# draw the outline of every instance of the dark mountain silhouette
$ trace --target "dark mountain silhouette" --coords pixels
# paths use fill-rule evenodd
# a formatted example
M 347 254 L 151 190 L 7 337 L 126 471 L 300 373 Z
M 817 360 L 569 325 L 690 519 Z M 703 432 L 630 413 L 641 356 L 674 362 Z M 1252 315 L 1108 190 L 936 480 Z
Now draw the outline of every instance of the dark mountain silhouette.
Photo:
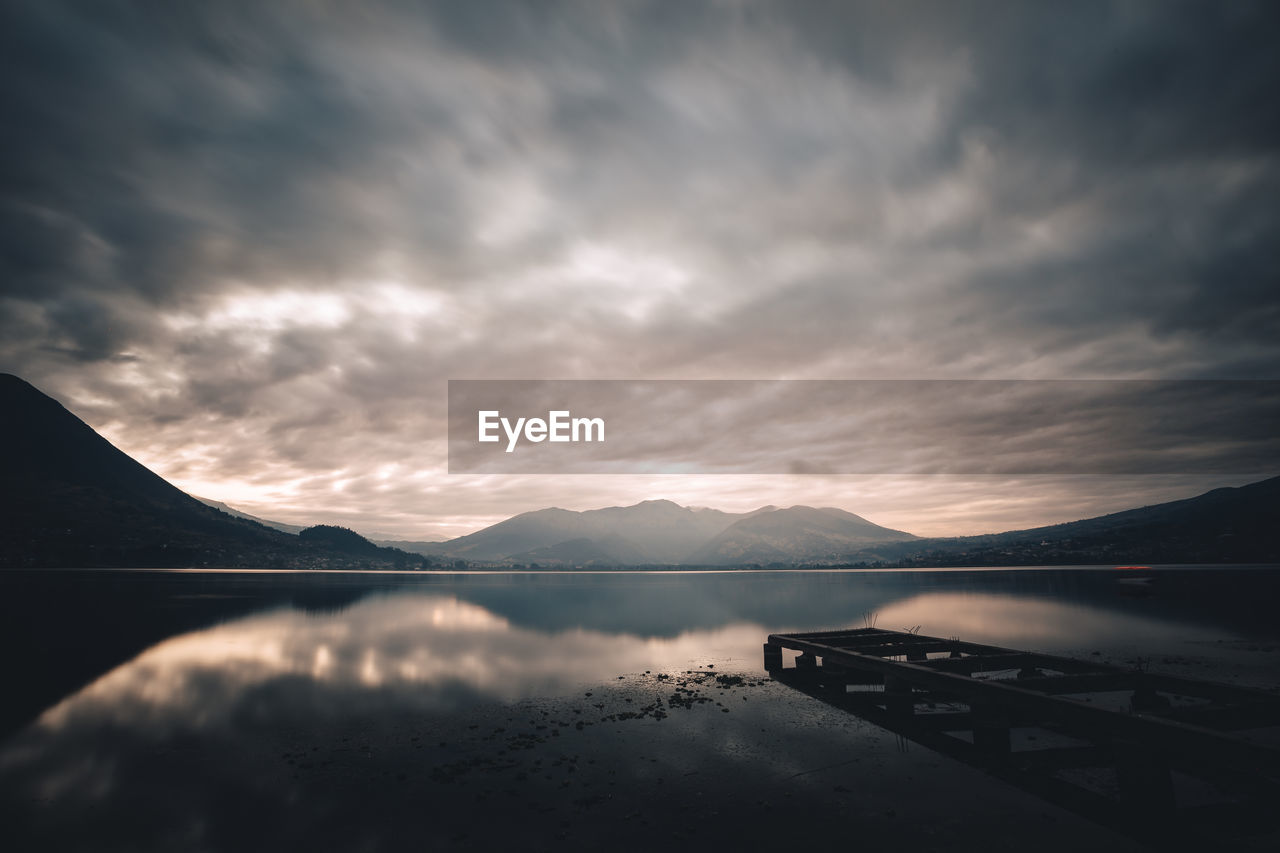
M 524 513 L 467 536 L 440 543 L 416 543 L 422 551 L 452 560 L 577 566 L 806 564 L 871 566 L 1056 565 L 1091 563 L 1228 563 L 1280 561 L 1280 481 L 1279 477 L 1240 487 L 1219 489 L 1191 498 L 1063 524 L 982 536 L 918 539 L 835 508 L 767 507 L 746 514 L 687 508 L 664 499 L 582 512 L 553 508 Z M 222 511 L 184 493 L 110 444 L 57 402 L 14 375 L 0 376 L 0 567 L 266 567 L 378 568 L 421 566 L 424 557 L 377 545 L 347 529 L 320 524 L 294 535 Z
M 431 553 L 467 559 L 519 563 L 563 563 L 605 565 L 710 565 L 835 560 L 869 544 L 915 539 L 911 534 L 881 527 L 850 513 L 834 508 L 791 507 L 783 510 L 770 505 L 747 513 L 729 513 L 711 509 L 683 507 L 668 500 L 649 500 L 630 506 L 576 512 L 555 508 L 523 513 L 472 534 L 435 545 Z
M 344 527 L 329 525 L 315 525 L 301 531 L 298 535 L 300 540 L 307 544 L 318 545 L 341 553 L 374 557 L 383 554 L 385 550 L 354 531 Z
M 0 567 L 185 567 L 189 566 L 324 567 L 358 567 L 374 560 L 378 566 L 421 563 L 421 559 L 388 549 L 362 555 L 358 563 L 351 552 L 334 549 L 327 541 L 309 542 L 247 519 L 233 517 L 190 497 L 113 446 L 56 401 L 14 375 L 0 374 L 0 513 Z
M 499 560 L 509 555 L 546 547 L 574 539 L 585 538 L 588 532 L 578 513 L 554 507 L 519 514 L 489 527 L 436 545 L 436 552 L 466 559 Z
M 912 566 L 1058 565 L 1148 563 L 1227 563 L 1280 562 L 1280 477 L 1241 487 L 1217 489 L 1200 496 L 1057 525 L 968 537 L 924 538 L 882 527 L 841 509 L 798 506 L 782 509 L 770 506 L 742 514 L 690 509 L 663 500 L 633 505 L 577 513 L 557 508 L 524 513 L 470 535 L 431 546 L 436 554 L 495 562 L 611 566 L 664 564 L 718 566 L 787 565 Z M 707 538 L 681 555 L 678 551 L 702 535 Z
M 510 556 L 509 561 L 515 564 L 554 567 L 578 566 L 587 567 L 601 567 L 640 566 L 650 564 L 651 558 L 627 540 L 617 536 L 606 536 L 599 540 L 588 538 L 573 539 L 553 545 Z
M 680 562 L 691 552 L 744 515 L 709 509 L 690 509 L 666 500 L 650 500 L 626 507 L 611 507 L 580 512 L 551 508 L 523 513 L 474 533 L 438 544 L 434 552 L 464 559 L 483 560 L 515 559 L 517 555 L 579 539 L 592 539 L 601 544 L 608 538 L 617 549 L 619 539 L 627 542 L 626 549 L 644 558 L 641 562 L 656 564 Z
M 1239 487 L 1215 489 L 1196 497 L 1138 508 L 1068 523 L 978 536 L 932 539 L 865 549 L 850 556 L 849 563 L 883 563 L 907 566 L 1120 564 L 1147 563 L 1280 563 L 1280 476 Z
M 357 533 L 361 538 L 377 546 L 398 550 L 422 556 L 432 553 L 432 548 L 443 539 L 439 537 L 425 540 L 405 540 L 395 539 L 387 534 L 371 533 L 366 535 Z M 243 511 L 221 501 L 196 496 L 202 503 L 220 510 L 234 517 L 250 520 L 280 531 L 297 535 L 307 529 L 306 525 L 293 524 L 260 517 Z
M 804 505 L 755 514 L 734 523 L 689 557 L 687 561 L 694 564 L 719 565 L 784 563 L 833 561 L 869 545 L 918 539 L 912 534 L 879 526 L 857 515 L 835 508 L 815 508 Z
M 629 507 L 610 507 L 581 513 L 592 526 L 596 538 L 614 536 L 625 540 L 650 557 L 650 561 L 656 563 L 683 562 L 689 553 L 734 522 L 751 514 L 730 513 L 708 508 L 696 509 L 681 506 L 669 500 L 647 500 Z

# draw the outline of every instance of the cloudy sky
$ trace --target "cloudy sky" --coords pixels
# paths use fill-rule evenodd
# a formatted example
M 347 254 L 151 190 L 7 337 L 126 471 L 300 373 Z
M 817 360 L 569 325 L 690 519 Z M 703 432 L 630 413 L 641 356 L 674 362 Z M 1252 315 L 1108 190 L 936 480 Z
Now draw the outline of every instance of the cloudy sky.
M 1277 472 L 1206 476 L 463 475 L 446 473 L 446 380 L 538 378 L 757 379 L 1280 379 L 1280 116 L 1280 6 L 1274 3 L 440 2 L 115 3 L 8 0 L 0 5 L 0 181 L 0 366 L 52 394 L 123 449 L 188 491 L 288 522 L 326 521 L 411 538 L 461 533 L 519 511 L 550 505 L 579 509 L 659 497 L 729 509 L 796 503 L 836 505 L 917 534 L 980 532 L 1081 517 Z

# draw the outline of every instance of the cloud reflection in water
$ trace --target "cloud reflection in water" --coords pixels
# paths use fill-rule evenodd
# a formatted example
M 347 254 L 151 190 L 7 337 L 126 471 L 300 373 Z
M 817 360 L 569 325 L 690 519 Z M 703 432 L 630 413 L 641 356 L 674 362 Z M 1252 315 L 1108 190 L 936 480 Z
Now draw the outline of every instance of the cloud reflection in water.
M 447 710 L 485 699 L 511 701 L 529 697 L 563 695 L 585 685 L 607 682 L 624 673 L 686 669 L 711 661 L 740 670 L 758 670 L 761 644 L 768 632 L 803 627 L 860 627 L 863 615 L 823 626 L 760 625 L 744 618 L 665 636 L 610 632 L 579 626 L 546 631 L 521 626 L 484 607 L 448 595 L 403 593 L 366 598 L 337 613 L 311 613 L 279 608 L 164 640 L 42 714 L 36 725 L 51 733 L 81 722 L 162 729 L 203 728 L 233 716 L 248 693 L 270 690 L 272 703 L 306 703 L 314 712 L 335 714 L 389 707 Z M 920 626 L 921 633 L 1049 651 L 1077 649 L 1082 645 L 1152 645 L 1219 636 L 1208 629 L 1071 602 L 1021 595 L 956 591 L 926 591 L 874 606 L 876 627 L 901 630 Z
M 559 694 L 624 673 L 696 666 L 698 661 L 755 658 L 767 629 L 741 622 L 710 630 L 693 630 L 668 638 L 607 633 L 581 628 L 546 633 L 516 626 L 487 609 L 447 596 L 407 594 L 364 599 L 338 614 L 311 614 L 289 609 L 276 610 L 165 640 L 42 714 L 36 725 L 52 732 L 89 719 L 153 728 L 175 723 L 198 728 L 231 715 L 245 693 L 277 681 L 289 680 L 292 696 L 313 698 L 315 688 L 323 688 L 327 701 L 350 704 L 353 710 L 380 703 L 439 709 L 455 707 L 479 696 L 501 700 Z
M 883 733 L 773 684 L 721 695 L 713 683 L 702 689 L 734 710 L 708 704 L 665 720 L 603 725 L 601 718 L 671 694 L 670 682 L 616 676 L 689 669 L 714 662 L 716 672 L 760 672 L 762 639 L 771 631 L 861 626 L 864 612 L 876 612 L 878 626 L 1053 651 L 1134 646 L 1150 653 L 1175 642 L 1225 634 L 1131 602 L 1116 599 L 1110 578 L 1027 573 L 1012 587 L 1005 575 L 881 573 L 730 577 L 522 578 L 518 582 L 468 578 L 451 589 L 379 591 L 335 610 L 277 607 L 162 640 L 51 708 L 0 750 L 0 816 L 14 808 L 18 837 L 62 840 L 47 849 L 300 849 L 394 849 L 439 845 L 461 831 L 515 834 L 558 832 L 563 813 L 543 809 L 577 807 L 611 789 L 647 791 L 654 802 L 686 803 L 706 792 L 697 820 L 708 810 L 746 809 L 806 783 L 829 793 L 838 777 L 810 772 L 832 763 L 833 752 L 865 761 L 841 766 L 843 783 L 879 815 L 927 778 L 943 795 L 922 798 L 945 812 L 920 825 L 948 819 L 949 799 L 963 789 L 990 809 L 994 792 L 936 774 L 934 757 L 899 753 Z M 492 825 L 488 809 L 509 787 L 519 813 L 509 827 Z M 601 804 L 596 826 L 608 838 L 633 807 L 620 797 L 616 809 Z M 547 775 L 568 754 L 583 756 L 579 772 Z M 456 784 L 437 775 L 463 765 L 474 768 Z M 1026 810 L 1016 799 L 996 810 L 1007 817 Z
M 1220 632 L 1136 614 L 1103 609 L 1079 602 L 1061 602 L 1048 599 L 1000 594 L 959 592 L 928 592 L 886 605 L 876 612 L 876 627 L 891 630 L 908 630 L 918 625 L 922 634 L 945 637 L 958 636 L 967 641 L 1028 648 L 1039 651 L 1078 649 L 1082 644 L 1109 645 L 1150 644 L 1156 647 L 1171 641 L 1204 640 L 1222 636 Z

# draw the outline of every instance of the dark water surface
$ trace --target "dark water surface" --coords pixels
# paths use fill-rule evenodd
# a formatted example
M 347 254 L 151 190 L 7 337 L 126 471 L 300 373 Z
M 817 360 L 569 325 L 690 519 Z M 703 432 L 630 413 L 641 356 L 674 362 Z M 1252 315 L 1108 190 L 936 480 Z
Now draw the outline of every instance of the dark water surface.
M 0 759 L 0 812 L 10 850 L 722 849 L 816 842 L 892 842 L 900 849 L 1133 849 L 1134 842 L 767 679 L 760 648 L 769 632 L 875 626 L 1097 659 L 1271 689 L 1280 688 L 1280 569 L 1161 568 L 1149 584 L 1112 569 L 1062 569 L 744 573 L 405 574 L 193 572 L 0 572 L 0 608 L 6 663 Z

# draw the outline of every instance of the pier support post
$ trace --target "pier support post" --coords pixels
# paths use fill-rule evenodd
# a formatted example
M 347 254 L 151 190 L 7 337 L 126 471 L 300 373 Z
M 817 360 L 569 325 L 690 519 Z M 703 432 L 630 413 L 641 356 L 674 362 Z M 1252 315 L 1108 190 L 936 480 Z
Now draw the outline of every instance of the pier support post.
M 825 694 L 834 699 L 839 699 L 847 693 L 847 684 L 850 673 L 847 667 L 833 662 L 829 659 L 824 659 L 821 669 L 822 685 Z
M 971 703 L 970 707 L 974 745 L 979 750 L 990 753 L 1007 753 L 1011 751 L 1011 737 L 1010 733 L 1011 723 L 1008 713 L 1000 707 L 981 703 L 975 704 Z
M 770 643 L 765 643 L 763 647 L 764 668 L 768 673 L 783 669 L 783 663 L 782 646 Z
M 796 659 L 796 669 L 803 672 L 812 673 L 816 671 L 817 667 L 817 658 L 811 652 L 802 652 Z
M 910 682 L 901 678 L 890 675 L 884 675 L 884 686 L 886 709 L 892 715 L 909 716 L 914 713 L 914 706 L 913 689 Z

